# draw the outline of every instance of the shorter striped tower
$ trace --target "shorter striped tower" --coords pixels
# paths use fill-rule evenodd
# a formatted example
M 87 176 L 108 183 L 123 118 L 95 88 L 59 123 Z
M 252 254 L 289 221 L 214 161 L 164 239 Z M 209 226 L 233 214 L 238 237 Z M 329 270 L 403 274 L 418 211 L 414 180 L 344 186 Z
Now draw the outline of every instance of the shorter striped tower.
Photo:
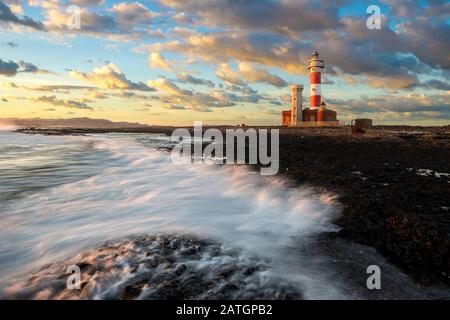
M 321 105 L 321 77 L 322 71 L 325 67 L 324 60 L 319 59 L 319 54 L 316 49 L 313 54 L 311 59 L 308 62 L 308 68 L 310 71 L 310 81 L 311 89 L 310 98 L 311 104 L 310 109 L 314 110 L 318 109 Z

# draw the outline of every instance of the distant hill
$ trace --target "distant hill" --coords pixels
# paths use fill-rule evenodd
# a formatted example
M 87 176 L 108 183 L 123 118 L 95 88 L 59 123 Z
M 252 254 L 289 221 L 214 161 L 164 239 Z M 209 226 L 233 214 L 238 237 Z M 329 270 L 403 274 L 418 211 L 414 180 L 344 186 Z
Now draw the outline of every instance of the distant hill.
M 84 117 L 82 118 L 58 119 L 49 119 L 33 118 L 29 119 L 11 118 L 0 118 L 0 129 L 3 128 L 144 128 L 149 126 L 140 123 L 118 122 L 102 119 L 93 119 Z

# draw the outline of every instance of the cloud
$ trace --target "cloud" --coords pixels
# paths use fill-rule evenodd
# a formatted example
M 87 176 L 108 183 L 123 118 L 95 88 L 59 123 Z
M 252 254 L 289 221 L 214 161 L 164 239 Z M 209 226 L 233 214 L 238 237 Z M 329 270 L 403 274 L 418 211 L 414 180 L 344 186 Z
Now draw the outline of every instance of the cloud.
M 14 48 L 18 47 L 18 44 L 17 44 L 13 42 L 6 42 L 6 45 L 10 47 L 10 48 Z
M 186 12 L 176 12 L 178 13 L 174 13 L 171 17 L 175 22 L 182 24 L 192 24 L 194 21 L 193 16 L 185 13 Z
M 136 92 L 130 91 L 120 91 L 118 92 L 110 93 L 109 96 L 118 97 L 118 98 L 127 99 L 144 100 L 148 100 L 149 97 L 145 95 L 141 94 L 137 94 Z
M 20 66 L 16 63 L 12 61 L 3 61 L 1 58 L 0 61 L 0 75 L 9 76 L 14 76 L 17 74 L 19 67 Z
M 31 0 L 32 5 L 42 8 L 45 19 L 43 23 L 48 30 L 63 36 L 67 35 L 71 36 L 78 34 L 104 38 L 114 41 L 128 42 L 134 40 L 145 38 L 162 37 L 161 32 L 151 28 L 154 19 L 160 16 L 160 14 L 150 10 L 142 4 L 137 2 L 130 3 L 124 2 L 115 4 L 110 8 L 103 8 L 102 6 L 107 1 L 90 0 L 79 0 L 74 3 L 80 5 L 81 27 L 79 30 L 69 30 L 67 27 L 68 15 L 66 11 L 67 7 L 58 1 L 41 1 Z M 98 6 L 97 10 L 93 10 L 91 6 Z
M 268 7 L 262 6 L 260 1 L 225 1 L 221 2 L 183 1 L 163 0 L 164 5 L 198 16 L 194 24 L 210 26 L 225 26 L 225 30 L 200 34 L 188 33 L 182 39 L 140 47 L 153 52 L 171 52 L 180 53 L 191 59 L 200 59 L 207 63 L 215 64 L 246 63 L 278 68 L 286 72 L 297 74 L 307 74 L 306 63 L 314 49 L 318 49 L 327 62 L 327 73 L 349 79 L 358 78 L 357 84 L 366 84 L 374 88 L 409 89 L 419 86 L 419 75 L 430 75 L 435 70 L 450 68 L 450 43 L 444 40 L 450 32 L 450 27 L 444 18 L 436 19 L 429 14 L 433 8 L 443 7 L 440 1 L 431 2 L 417 17 L 413 16 L 406 22 L 399 23 L 394 29 L 388 27 L 375 31 L 367 29 L 365 17 L 347 15 L 335 21 L 336 28 L 323 27 L 317 26 L 310 30 L 304 29 L 295 21 L 279 18 L 285 16 L 276 14 L 287 8 L 298 6 L 305 10 L 292 11 L 301 16 L 308 11 L 308 5 L 326 10 L 335 6 L 327 2 L 323 7 L 317 6 L 322 1 L 263 1 Z M 296 30 L 297 41 L 293 41 L 292 35 L 287 33 L 275 35 L 269 32 L 279 33 L 279 29 Z M 236 83 L 241 82 L 231 73 L 225 75 Z M 392 22 L 383 16 L 383 26 Z
M 165 105 L 174 105 L 181 106 L 185 108 L 203 112 L 210 112 L 212 108 L 223 108 L 236 106 L 239 103 L 257 103 L 262 97 L 253 91 L 251 93 L 238 95 L 221 89 L 215 89 L 208 92 L 201 92 L 189 90 L 184 90 L 171 81 L 165 78 L 160 78 L 158 79 L 149 81 L 148 85 L 156 88 L 166 93 L 152 98 L 158 100 Z
M 345 26 L 342 30 L 328 31 L 321 35 L 321 39 L 314 44 L 315 48 L 319 50 L 327 65 L 327 74 L 336 75 L 358 84 L 365 83 L 375 88 L 405 89 L 414 87 L 419 83 L 418 74 L 430 72 L 432 70 L 402 47 L 398 34 L 388 29 L 384 29 L 377 32 L 367 29 L 363 20 L 356 17 L 347 17 L 342 20 Z
M 339 116 L 348 119 L 359 116 L 366 116 L 375 118 L 381 120 L 395 121 L 404 122 L 414 120 L 434 119 L 437 120 L 450 120 L 450 99 L 447 93 L 437 94 L 422 94 L 414 93 L 402 94 L 382 95 L 375 97 L 365 97 L 358 99 L 327 99 L 328 106 L 338 111 Z
M 9 7 L 14 14 L 18 15 L 22 15 L 24 14 L 24 10 L 22 6 L 22 0 L 4 0 L 4 1 Z
M 397 16 L 408 16 L 408 20 L 397 25 L 395 30 L 388 27 L 374 33 L 365 26 L 365 16 L 338 15 L 339 7 L 350 3 L 342 0 L 331 3 L 327 1 L 285 0 L 211 1 L 189 0 L 185 1 L 161 0 L 161 4 L 176 10 L 163 13 L 153 11 L 139 2 L 124 2 L 114 4 L 110 7 L 101 7 L 97 10 L 82 8 L 83 26 L 79 33 L 121 41 L 132 41 L 140 37 L 165 36 L 162 31 L 150 29 L 150 25 L 160 18 L 186 19 L 185 23 L 194 23 L 196 30 L 178 26 L 168 29 L 175 40 L 144 46 L 150 53 L 150 66 L 172 72 L 177 61 L 168 61 L 162 54 L 166 52 L 183 53 L 190 61 L 199 59 L 212 64 L 230 63 L 234 62 L 276 68 L 293 74 L 307 74 L 305 63 L 314 49 L 318 49 L 327 61 L 327 73 L 348 78 L 358 78 L 358 83 L 365 83 L 375 88 L 410 89 L 419 85 L 418 75 L 431 73 L 433 68 L 450 68 L 449 42 L 443 41 L 450 27 L 443 17 L 431 21 L 431 15 L 448 8 L 440 1 L 433 1 L 427 6 L 407 4 L 394 0 L 385 0 Z M 45 26 L 54 31 L 67 31 L 65 7 L 58 1 L 38 1 L 40 6 L 45 9 Z M 261 78 L 265 82 L 281 88 L 286 85 L 283 79 L 272 74 L 262 74 L 263 68 L 257 73 L 247 70 L 248 78 Z M 79 4 L 102 6 L 103 1 L 78 0 Z M 240 75 L 245 82 L 257 82 L 260 80 L 247 80 Z M 383 25 L 391 23 L 384 16 Z
M 279 77 L 268 73 L 260 69 L 256 69 L 251 65 L 259 65 L 267 67 L 274 67 L 289 73 L 307 75 L 308 71 L 306 67 L 306 62 L 315 48 L 319 49 L 327 63 L 327 72 L 334 75 L 338 72 L 342 75 L 353 75 L 361 78 L 360 83 L 365 83 L 378 88 L 386 83 L 395 88 L 410 88 L 418 84 L 417 72 L 425 72 L 430 70 L 413 57 L 391 53 L 384 49 L 380 51 L 385 44 L 395 42 L 395 34 L 388 32 L 377 40 L 372 37 L 373 44 L 368 44 L 360 39 L 363 35 L 353 34 L 346 34 L 330 31 L 322 39 L 314 44 L 301 42 L 293 43 L 287 42 L 280 36 L 275 37 L 268 35 L 248 35 L 243 33 L 225 32 L 192 36 L 184 40 L 159 43 L 141 47 L 140 49 L 155 52 L 171 52 L 183 54 L 192 59 L 199 59 L 212 64 L 220 64 L 220 68 L 216 74 L 225 81 L 235 84 L 241 85 L 246 82 L 266 82 L 279 87 L 285 86 L 286 82 Z M 241 65 L 239 72 L 223 66 L 235 61 Z
M 243 85 L 247 84 L 241 79 L 245 79 L 249 83 L 267 83 L 280 88 L 287 86 L 287 83 L 283 79 L 264 70 L 257 68 L 253 65 L 245 62 L 242 62 L 238 64 L 239 71 L 234 70 L 227 64 L 222 64 L 217 71 L 216 75 L 223 80 L 229 83 L 239 85 Z
M 160 79 L 152 80 L 148 81 L 148 85 L 155 88 L 163 91 L 176 96 L 191 96 L 192 92 L 188 90 L 184 90 L 180 88 L 175 84 L 169 80 L 162 78 L 158 78 Z
M 75 31 L 79 32 L 91 34 L 101 33 L 107 30 L 110 30 L 106 33 L 118 33 L 118 28 L 119 26 L 113 16 L 105 14 L 106 15 L 99 14 L 83 6 L 80 11 L 81 19 L 81 29 Z M 62 31 L 68 33 L 71 31 L 67 28 L 68 16 L 65 7 L 61 7 L 57 5 L 53 7 L 46 7 L 45 15 L 46 19 L 44 23 L 47 29 L 55 32 Z
M 246 84 L 238 72 L 232 69 L 228 63 L 222 63 L 219 67 L 216 72 L 216 76 L 218 77 L 229 84 L 240 86 L 246 85 Z
M 78 71 L 70 71 L 69 74 L 74 78 L 95 84 L 97 88 L 104 89 L 122 89 L 142 91 L 154 91 L 154 89 L 141 82 L 134 82 L 127 79 L 124 73 L 115 65 L 115 64 L 111 63 L 107 65 L 99 68 L 95 68 L 92 73 L 86 73 Z
M 424 87 L 433 89 L 438 90 L 450 91 L 450 84 L 447 82 L 442 81 L 435 79 L 431 79 L 433 80 L 429 80 L 421 84 L 424 86 Z
M 393 13 L 397 16 L 404 17 L 410 16 L 414 14 L 416 6 L 417 1 L 413 0 L 383 0 L 381 1 L 387 4 L 388 4 Z
M 89 89 L 87 93 L 88 97 L 92 98 L 90 99 L 99 100 L 107 99 L 109 98 L 108 95 L 105 94 L 94 89 Z
M 186 73 L 180 73 L 182 74 L 177 74 L 177 78 L 179 82 L 197 85 L 202 85 L 213 88 L 215 87 L 214 83 L 212 81 L 198 78 L 192 76 Z
M 370 87 L 381 89 L 392 89 L 390 90 L 403 89 L 412 88 L 418 85 L 419 82 L 416 76 L 410 75 L 412 76 L 391 76 L 385 77 L 369 76 L 364 79 Z M 363 83 L 365 81 L 360 81 Z
M 51 74 L 53 72 L 50 72 L 50 71 L 38 68 L 38 67 L 31 63 L 25 62 L 21 60 L 17 62 L 17 63 L 19 67 L 18 72 L 29 73 L 47 74 Z
M 105 4 L 106 0 L 71 0 L 71 3 L 74 4 L 85 6 L 99 6 Z
M 174 110 L 186 110 L 185 106 L 184 108 L 183 106 L 170 104 L 171 105 L 165 105 L 164 108 Z
M 279 1 L 265 0 L 254 0 L 238 1 L 230 0 L 214 1 L 192 0 L 181 1 L 175 0 L 159 0 L 162 4 L 182 11 L 183 15 L 187 17 L 186 13 L 195 17 L 196 23 L 203 24 L 209 26 L 224 26 L 240 30 L 246 30 L 259 31 L 264 30 L 279 33 L 291 33 L 322 29 L 335 28 L 339 26 L 339 21 L 338 10 L 344 3 L 344 1 L 325 1 L 315 0 L 311 1 L 299 0 L 294 1 L 290 0 Z
M 221 90 L 215 90 L 208 93 L 192 92 L 192 95 L 163 95 L 157 98 L 165 105 L 175 105 L 185 107 L 183 108 L 204 112 L 210 112 L 212 108 L 222 108 L 231 107 L 235 106 L 237 101 L 236 97 L 225 92 Z
M 381 0 L 387 5 L 382 30 L 369 30 L 366 26 L 366 10 L 355 9 L 356 0 L 323 1 L 319 0 L 251 0 L 243 1 L 159 0 L 164 5 L 146 5 L 151 2 L 124 1 L 111 3 L 103 0 L 44 1 L 38 0 L 0 0 L 10 11 L 0 11 L 0 24 L 13 31 L 25 31 L 21 9 L 42 19 L 46 30 L 53 31 L 42 36 L 51 41 L 58 38 L 73 39 L 89 36 L 101 38 L 105 43 L 100 47 L 114 49 L 117 45 L 114 41 L 140 41 L 139 52 L 149 54 L 148 63 L 152 68 L 163 70 L 172 75 L 145 83 L 128 79 L 120 69 L 112 63 L 88 72 L 70 71 L 71 77 L 87 82 L 85 86 L 59 86 L 15 85 L 19 89 L 48 92 L 47 96 L 83 89 L 83 94 L 92 99 L 120 98 L 133 100 L 156 99 L 166 108 L 180 107 L 205 112 L 217 108 L 238 106 L 247 103 L 268 103 L 260 113 L 270 114 L 277 104 L 289 104 L 290 97 L 270 97 L 266 91 L 257 92 L 250 85 L 258 83 L 268 84 L 278 88 L 286 87 L 288 79 L 309 74 L 305 64 L 316 48 L 327 63 L 324 83 L 345 83 L 345 90 L 351 85 L 358 85 L 358 94 L 365 91 L 370 95 L 381 94 L 382 99 L 356 99 L 340 105 L 343 115 L 358 111 L 369 113 L 373 110 L 385 116 L 412 118 L 416 116 L 446 114 L 442 109 L 446 102 L 443 96 L 430 95 L 439 91 L 448 95 L 450 74 L 450 43 L 445 40 L 450 32 L 448 1 L 436 0 L 421 3 L 411 0 Z M 0 60 L 0 75 L 11 77 L 21 72 L 36 73 L 48 72 L 26 62 Z M 67 7 L 70 3 L 82 6 L 82 30 L 67 31 Z M 408 95 L 427 91 L 428 98 Z M 144 92 L 154 91 L 153 86 L 160 91 L 151 96 Z M 403 93 L 407 99 L 401 100 L 396 93 Z M 129 45 L 120 45 L 121 51 L 125 52 Z M 396 102 L 403 111 L 394 110 Z M 413 109 L 408 109 L 407 103 L 412 103 Z M 145 41 L 157 36 L 159 40 Z M 78 41 L 73 43 L 76 50 Z
M 114 5 L 109 11 L 115 14 L 117 18 L 118 23 L 122 26 L 133 26 L 137 25 L 148 24 L 151 20 L 160 16 L 160 14 L 156 12 L 150 10 L 142 4 L 137 2 L 131 3 L 127 3 L 123 2 Z
M 168 61 L 159 53 L 154 52 L 156 53 L 151 53 L 149 58 L 150 66 L 155 69 L 162 69 L 166 71 L 171 71 L 172 69 L 172 67 Z
M 27 16 L 19 17 L 14 13 L 8 5 L 3 2 L 5 1 L 0 1 L 0 25 L 7 26 L 5 27 L 11 26 L 15 26 L 15 25 L 19 26 L 28 27 L 37 30 L 43 31 L 44 27 L 42 23 L 38 22 Z
M 0 58 L 0 75 L 2 75 L 10 77 L 17 75 L 19 73 L 28 73 L 47 74 L 52 72 L 42 69 L 41 69 L 34 65 L 34 64 L 22 61 L 21 60 L 17 62 L 9 61 L 5 61 Z
M 448 17 L 449 15 L 450 5 L 448 1 L 442 0 L 437 0 L 426 2 L 419 2 L 415 0 L 381 0 L 390 7 L 391 12 L 396 16 L 403 18 L 411 18 L 422 17 L 432 15 L 436 16 L 437 18 Z
M 173 41 L 140 46 L 137 51 L 147 50 L 150 52 L 172 52 L 184 54 L 193 59 L 201 58 L 205 62 L 213 64 L 228 62 L 235 60 L 244 62 L 255 63 L 279 68 L 288 72 L 303 74 L 307 72 L 306 67 L 299 61 L 302 61 L 299 55 L 298 49 L 281 41 L 279 37 L 264 35 L 251 36 L 240 32 L 223 32 L 219 33 L 195 35 L 181 41 Z M 304 59 L 308 59 L 305 54 Z
M 96 88 L 88 86 L 66 85 L 35 85 L 31 86 L 27 85 L 20 85 L 20 86 L 12 82 L 8 82 L 0 84 L 4 87 L 20 89 L 35 91 L 50 92 L 67 93 L 73 90 L 92 90 Z
M 62 107 L 78 109 L 93 110 L 93 108 L 88 105 L 87 104 L 85 99 L 79 99 L 75 100 L 67 99 L 57 99 L 56 96 L 42 96 L 38 97 L 24 98 L 35 102 L 39 102 L 42 103 L 59 107 L 62 106 Z
M 81 99 L 82 100 L 72 100 L 68 99 L 60 100 L 58 99 L 54 96 L 42 96 L 34 99 L 32 99 L 38 102 L 41 102 L 57 106 L 61 106 L 69 108 L 82 109 L 92 110 L 93 108 L 86 104 L 85 100 Z
M 56 93 L 69 94 L 73 91 L 83 91 L 84 95 L 89 99 L 84 99 L 85 101 L 98 100 L 108 99 L 114 97 L 125 99 L 142 100 L 146 101 L 150 98 L 147 95 L 139 94 L 133 91 L 120 90 L 113 92 L 103 92 L 97 89 L 97 87 L 91 86 L 69 85 L 18 85 L 12 82 L 3 82 L 5 83 L 0 83 L 0 87 L 12 89 L 20 89 L 30 91 L 37 91 L 51 93 Z M 78 95 L 80 93 L 75 93 Z
M 199 33 L 197 30 L 183 27 L 175 27 L 174 29 L 173 27 L 172 33 L 178 35 L 182 37 L 188 37 L 194 35 L 198 35 Z
M 398 25 L 399 32 L 399 36 L 401 43 L 405 49 L 411 52 L 423 62 L 435 68 L 441 68 L 450 69 L 450 42 L 445 40 L 450 33 L 450 25 L 445 21 L 440 22 L 439 19 L 433 23 L 430 23 L 429 19 L 434 19 L 432 16 L 425 19 L 427 20 L 415 19 L 402 23 Z
M 147 112 L 152 111 L 150 110 L 154 107 L 149 103 L 144 103 L 141 107 L 134 109 L 135 111 L 142 112 Z

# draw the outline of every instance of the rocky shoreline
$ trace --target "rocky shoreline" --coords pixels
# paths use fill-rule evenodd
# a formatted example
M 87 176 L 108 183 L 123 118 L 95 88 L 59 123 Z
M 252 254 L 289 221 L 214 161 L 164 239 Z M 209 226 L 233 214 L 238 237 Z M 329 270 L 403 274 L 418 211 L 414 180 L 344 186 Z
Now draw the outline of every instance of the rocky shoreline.
M 280 129 L 280 174 L 292 181 L 293 184 L 308 185 L 319 190 L 324 189 L 340 195 L 338 200 L 342 207 L 342 218 L 336 223 L 342 228 L 338 235 L 344 239 L 375 247 L 388 259 L 423 285 L 441 284 L 450 285 L 450 210 L 450 127 L 397 127 L 385 126 L 368 130 L 365 134 L 352 135 L 349 127 L 334 128 Z M 133 130 L 129 128 L 123 130 L 111 129 L 24 129 L 18 131 L 25 133 L 56 134 L 79 134 L 117 132 L 160 133 L 170 134 L 173 128 L 159 127 Z
M 3 294 L 6 299 L 70 300 L 77 299 L 86 299 L 129 300 L 133 299 L 158 300 L 209 300 L 228 299 L 239 300 L 302 299 L 302 294 L 295 288 L 275 275 L 265 263 L 257 258 L 243 256 L 239 250 L 227 247 L 216 241 L 202 239 L 192 235 L 174 235 L 160 234 L 152 236 L 143 236 L 127 240 L 106 243 L 97 248 L 86 250 L 71 259 L 46 266 L 31 276 L 15 283 L 4 290 Z M 77 265 L 82 275 L 79 286 L 76 290 L 68 289 L 66 285 L 68 280 L 68 267 Z
M 300 133 L 284 134 L 280 139 L 280 173 L 299 184 L 307 184 L 334 192 L 339 195 L 338 201 L 342 206 L 343 217 L 337 222 L 342 228 L 338 235 L 350 240 L 375 247 L 389 260 L 396 264 L 422 284 L 450 283 L 450 131 L 448 127 L 442 130 L 430 131 L 413 130 L 388 132 L 384 129 L 369 131 L 366 135 L 336 134 L 332 132 L 310 135 Z

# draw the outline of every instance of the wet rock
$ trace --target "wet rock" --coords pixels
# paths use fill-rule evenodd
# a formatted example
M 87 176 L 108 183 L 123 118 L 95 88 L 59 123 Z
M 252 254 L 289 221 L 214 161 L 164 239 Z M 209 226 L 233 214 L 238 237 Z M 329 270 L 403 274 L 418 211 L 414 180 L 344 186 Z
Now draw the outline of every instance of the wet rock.
M 145 263 L 148 267 L 153 268 L 154 268 L 164 263 L 165 263 L 169 262 L 166 259 L 166 258 L 159 254 L 153 254 L 150 258 L 145 260 Z
M 92 265 L 86 262 L 84 262 L 79 264 L 78 265 L 78 266 L 82 272 L 83 271 L 87 269 L 86 268 L 90 267 Z
M 219 269 L 217 274 L 222 277 L 227 278 L 234 274 L 236 270 L 234 266 L 232 265 L 225 265 Z
M 179 249 L 181 244 L 180 243 L 179 239 L 175 239 L 177 238 L 173 239 L 172 239 L 169 245 L 171 246 L 169 247 L 173 250 L 175 250 Z
M 198 251 L 196 247 L 195 246 L 191 246 L 187 248 L 184 248 L 179 252 L 183 255 L 193 255 L 197 253 Z
M 141 287 L 137 285 L 133 285 L 125 287 L 124 291 L 121 296 L 120 298 L 123 300 L 132 300 L 137 298 L 141 293 Z
M 183 235 L 173 236 L 164 235 L 154 236 L 149 235 L 132 240 L 113 242 L 81 254 L 63 263 L 51 264 L 27 279 L 23 279 L 8 290 L 8 299 L 31 299 L 36 297 L 43 299 L 174 299 L 271 299 L 278 297 L 284 298 L 291 294 L 301 298 L 301 294 L 296 288 L 277 285 L 281 281 L 267 279 L 267 274 L 262 275 L 260 271 L 269 268 L 258 258 L 245 259 L 237 249 L 224 248 L 220 243 Z M 81 290 L 68 290 L 66 286 L 66 272 L 67 264 L 75 264 L 83 268 Z M 166 247 L 166 254 L 156 248 Z
M 244 275 L 251 275 L 257 271 L 259 269 L 255 266 L 251 266 L 249 267 L 244 269 Z
M 235 291 L 239 290 L 239 286 L 237 284 L 233 283 L 226 283 L 221 287 L 220 291 L 225 294 L 228 295 L 230 291 Z
M 182 274 L 187 270 L 187 266 L 184 264 L 180 264 L 182 265 L 178 265 L 175 270 L 175 272 L 178 276 Z

